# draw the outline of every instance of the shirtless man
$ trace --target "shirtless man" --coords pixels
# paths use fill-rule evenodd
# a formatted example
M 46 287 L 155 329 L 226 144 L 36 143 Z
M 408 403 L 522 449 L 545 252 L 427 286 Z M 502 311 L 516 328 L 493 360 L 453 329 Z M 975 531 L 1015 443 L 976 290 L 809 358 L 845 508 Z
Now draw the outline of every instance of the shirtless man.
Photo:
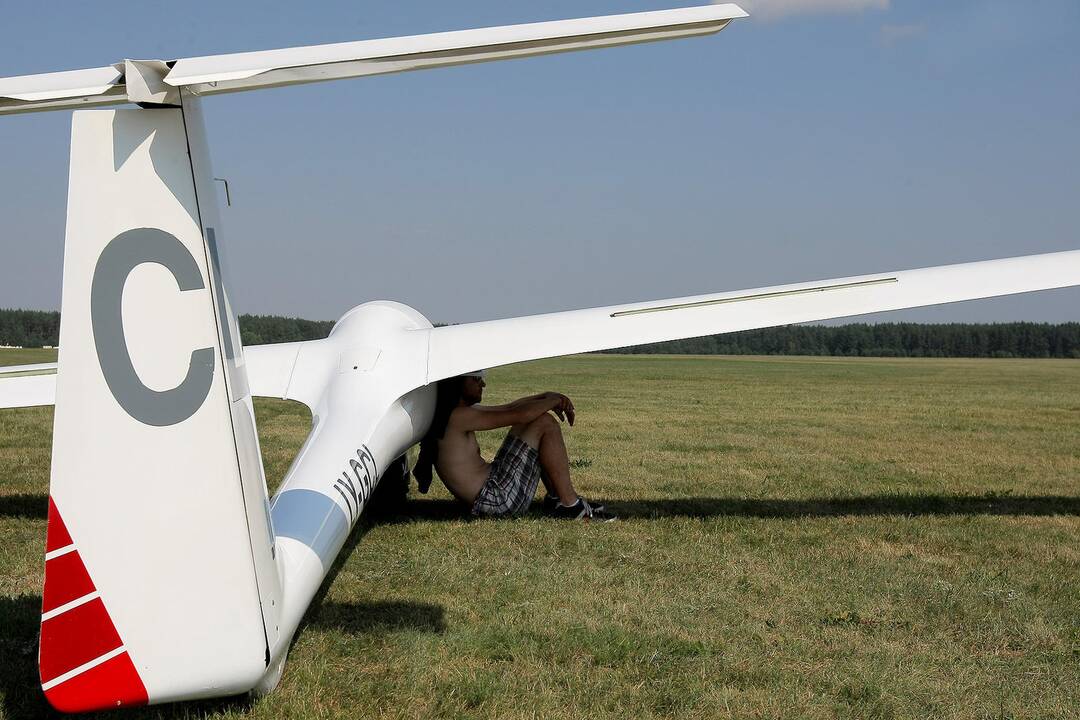
M 421 453 L 414 471 L 423 492 L 430 483 L 432 465 L 454 496 L 471 506 L 473 515 L 508 517 L 521 515 L 528 510 L 539 481 L 543 481 L 547 491 L 543 507 L 549 515 L 574 519 L 615 520 L 603 505 L 589 502 L 576 493 L 570 479 L 568 455 L 559 423 L 551 413 L 573 426 L 576 411 L 568 396 L 551 392 L 525 397 L 504 405 L 486 406 L 479 404 L 486 386 L 483 370 L 440 382 L 432 427 L 421 443 Z M 505 440 L 490 464 L 481 456 L 475 432 L 510 427 Z

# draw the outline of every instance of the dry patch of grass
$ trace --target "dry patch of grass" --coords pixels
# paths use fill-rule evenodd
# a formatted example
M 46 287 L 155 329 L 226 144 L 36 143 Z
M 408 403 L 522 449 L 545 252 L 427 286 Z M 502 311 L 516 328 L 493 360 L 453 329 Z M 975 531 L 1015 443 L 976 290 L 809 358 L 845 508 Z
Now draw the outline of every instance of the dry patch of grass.
M 579 424 L 566 432 L 575 481 L 585 495 L 605 499 L 623 518 L 606 526 L 565 524 L 534 516 L 511 522 L 467 521 L 437 483 L 431 495 L 412 499 L 399 516 L 364 521 L 298 635 L 281 686 L 268 697 L 133 712 L 132 716 L 293 717 L 834 717 L 1071 717 L 1080 705 L 1080 592 L 1080 363 L 1073 361 L 882 360 L 783 358 L 713 358 L 591 355 L 497 369 L 490 375 L 489 403 L 552 388 L 570 394 L 578 407 Z M 51 411 L 0 411 L 0 645 L 0 717 L 19 717 L 42 708 L 34 676 Z M 293 403 L 256 402 L 262 448 L 271 484 L 279 482 L 311 423 L 307 411 Z M 485 452 L 493 453 L 503 436 L 495 431 L 480 438 Z

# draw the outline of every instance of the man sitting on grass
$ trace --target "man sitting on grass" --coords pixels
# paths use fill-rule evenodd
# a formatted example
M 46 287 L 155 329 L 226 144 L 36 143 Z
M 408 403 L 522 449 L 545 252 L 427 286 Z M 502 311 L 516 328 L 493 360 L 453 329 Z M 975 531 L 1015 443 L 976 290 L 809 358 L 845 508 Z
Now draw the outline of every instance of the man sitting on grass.
M 421 492 L 426 492 L 431 482 L 433 465 L 446 486 L 455 497 L 471 506 L 472 515 L 510 517 L 523 515 L 529 507 L 540 479 L 548 490 L 543 506 L 548 515 L 560 518 L 606 521 L 616 519 L 603 505 L 588 502 L 576 493 L 570 480 L 568 455 L 559 424 L 552 412 L 572 426 L 575 419 L 575 408 L 567 396 L 552 392 L 521 398 L 505 405 L 487 406 L 480 405 L 485 384 L 483 370 L 439 382 L 436 406 L 432 426 L 421 443 L 420 455 L 414 470 Z M 511 428 L 493 461 L 488 464 L 481 455 L 475 432 L 500 428 Z

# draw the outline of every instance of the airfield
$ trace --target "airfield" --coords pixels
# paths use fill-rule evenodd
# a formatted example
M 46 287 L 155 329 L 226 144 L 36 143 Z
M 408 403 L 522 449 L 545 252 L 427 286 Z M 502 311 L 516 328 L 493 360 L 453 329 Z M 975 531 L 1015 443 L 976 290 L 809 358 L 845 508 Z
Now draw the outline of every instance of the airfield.
M 578 423 L 566 432 L 575 482 L 585 496 L 605 499 L 622 518 L 608 525 L 567 524 L 534 515 L 518 521 L 467 521 L 437 482 L 429 497 L 414 492 L 400 513 L 362 520 L 300 628 L 280 687 L 267 698 L 226 700 L 126 711 L 123 717 L 476 717 L 480 718 L 689 717 L 923 718 L 1076 717 L 1080 697 L 1080 361 L 587 355 L 493 369 L 484 402 L 497 403 L 550 388 L 569 394 L 578 406 Z M 53 408 L 0 411 L 0 718 L 20 718 L 46 713 L 36 669 Z M 272 492 L 309 430 L 309 412 L 297 403 L 256 399 L 259 436 Z M 49 362 L 49 351 L 4 351 L 0 364 Z M 488 458 L 503 436 L 497 430 L 480 438 Z

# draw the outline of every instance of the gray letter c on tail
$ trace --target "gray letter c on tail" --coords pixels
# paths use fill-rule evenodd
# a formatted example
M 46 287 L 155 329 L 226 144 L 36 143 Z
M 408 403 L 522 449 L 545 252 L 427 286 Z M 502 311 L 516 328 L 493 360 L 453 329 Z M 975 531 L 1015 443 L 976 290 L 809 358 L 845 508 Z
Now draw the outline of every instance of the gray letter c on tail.
M 181 292 L 205 288 L 198 265 L 182 242 L 174 236 L 159 229 L 141 228 L 121 233 L 108 244 L 99 257 L 93 277 L 91 293 L 91 320 L 98 359 L 105 379 L 115 399 L 132 418 L 149 425 L 162 427 L 180 423 L 192 416 L 203 404 L 211 387 L 215 360 L 212 346 L 192 351 L 187 376 L 177 387 L 164 391 L 156 391 L 143 384 L 133 366 L 125 337 L 122 315 L 122 297 L 127 278 L 136 266 L 148 262 L 161 264 L 172 273 Z

